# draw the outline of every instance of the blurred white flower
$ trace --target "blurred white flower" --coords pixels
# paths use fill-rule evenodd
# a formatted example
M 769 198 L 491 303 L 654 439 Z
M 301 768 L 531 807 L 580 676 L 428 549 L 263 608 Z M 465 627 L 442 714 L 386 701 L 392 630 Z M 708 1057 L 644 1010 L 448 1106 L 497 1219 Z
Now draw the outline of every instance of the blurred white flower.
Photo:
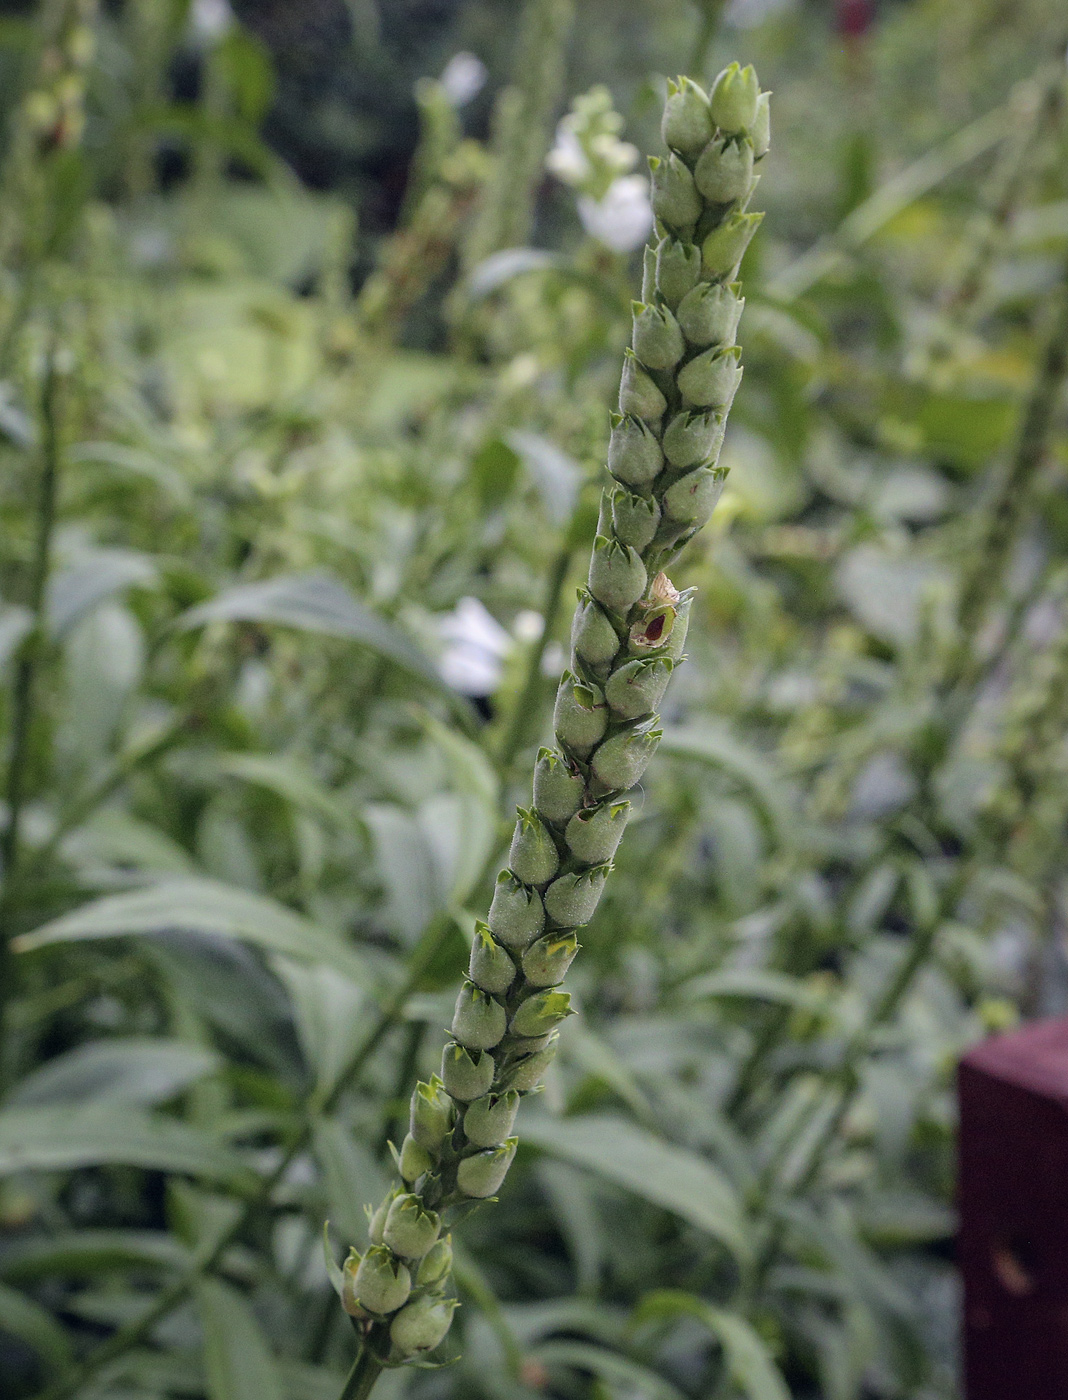
M 234 22 L 234 16 L 229 0 L 194 0 L 190 13 L 190 21 L 194 34 L 199 38 L 210 42 L 216 40 L 226 33 Z
M 614 179 L 603 199 L 595 200 L 587 196 L 580 196 L 577 205 L 581 222 L 588 233 L 606 246 L 617 252 L 629 252 L 641 245 L 653 229 L 653 213 L 649 198 L 649 183 L 642 175 L 630 175 Z
M 564 183 L 574 186 L 580 185 L 592 174 L 592 168 L 585 152 L 574 130 L 565 120 L 560 122 L 557 128 L 554 146 L 547 155 L 545 163 L 548 170 Z
M 541 613 L 531 609 L 524 609 L 517 614 L 513 623 L 513 633 L 517 640 L 523 643 L 534 643 L 541 637 L 544 627 L 544 619 Z
M 444 680 L 460 693 L 473 697 L 489 697 L 496 689 L 502 676 L 504 660 L 514 644 L 513 639 L 488 611 L 480 601 L 472 597 L 463 597 L 452 612 L 438 619 L 438 632 L 445 646 L 439 661 L 439 670 Z
M 467 104 L 480 92 L 487 80 L 488 72 L 484 64 L 472 53 L 463 51 L 454 55 L 447 63 L 441 75 L 440 81 L 446 97 L 452 106 L 458 108 Z

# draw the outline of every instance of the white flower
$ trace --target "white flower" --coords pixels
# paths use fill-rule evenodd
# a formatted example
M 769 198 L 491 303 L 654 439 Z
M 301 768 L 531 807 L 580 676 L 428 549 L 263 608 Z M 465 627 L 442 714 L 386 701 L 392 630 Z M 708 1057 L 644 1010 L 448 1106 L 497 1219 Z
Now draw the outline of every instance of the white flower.
M 642 175 L 627 175 L 614 180 L 603 198 L 597 202 L 587 196 L 580 196 L 577 202 L 580 219 L 587 232 L 606 246 L 618 252 L 629 252 L 641 245 L 653 229 L 653 214 L 650 202 L 648 181 Z
M 565 118 L 558 124 L 554 146 L 547 155 L 545 163 L 548 170 L 564 183 L 572 186 L 581 185 L 592 174 L 592 168 L 585 152 L 576 134 Z
M 460 693 L 473 697 L 484 697 L 492 694 L 500 683 L 504 660 L 514 644 L 513 639 L 488 611 L 480 601 L 472 597 L 463 597 L 452 613 L 445 615 L 438 620 L 438 630 L 444 644 L 439 670 L 444 680 Z
M 472 53 L 463 51 L 454 55 L 447 63 L 441 75 L 440 81 L 446 97 L 452 106 L 458 108 L 467 104 L 481 91 L 488 77 L 488 72 L 484 64 Z
M 234 15 L 228 0 L 194 0 L 190 14 L 191 25 L 196 37 L 210 42 L 216 40 L 226 33 L 234 22 Z

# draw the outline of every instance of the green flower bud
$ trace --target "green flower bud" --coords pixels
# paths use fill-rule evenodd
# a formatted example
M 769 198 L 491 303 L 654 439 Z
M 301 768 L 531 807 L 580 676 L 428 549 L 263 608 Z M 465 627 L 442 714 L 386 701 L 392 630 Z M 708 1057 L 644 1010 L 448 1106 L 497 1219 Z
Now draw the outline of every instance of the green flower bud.
M 565 928 L 577 927 L 587 924 L 593 916 L 600 898 L 608 871 L 608 866 L 596 866 L 591 869 L 562 875 L 551 885 L 546 893 L 546 908 L 554 922 Z M 546 1032 L 544 1027 L 541 1031 L 516 1029 L 513 1024 L 514 1034 L 533 1035 Z
M 678 309 L 677 317 L 689 343 L 699 348 L 715 344 L 729 345 L 734 343 L 741 314 L 745 303 L 735 292 L 739 284 L 701 283 L 685 296 Z
M 713 203 L 727 204 L 744 198 L 749 191 L 753 170 L 754 151 L 748 139 L 735 140 L 725 137 L 719 137 L 708 143 L 698 160 L 694 172 L 695 184 L 704 198 Z
M 682 357 L 685 347 L 683 336 L 673 315 L 667 307 L 633 302 L 632 307 L 633 323 L 632 342 L 634 353 L 642 363 L 650 369 L 671 370 Z
M 613 672 L 606 687 L 606 698 L 614 712 L 625 720 L 635 719 L 654 711 L 662 698 L 670 677 L 673 663 L 663 658 L 640 658 L 626 663 Z
M 394 1200 L 387 1218 L 384 1233 L 384 1244 L 397 1254 L 407 1259 L 420 1259 L 427 1253 L 439 1236 L 441 1223 L 439 1215 L 425 1207 L 420 1197 L 414 1194 L 401 1194 Z
M 559 857 L 552 835 L 534 809 L 517 809 L 518 817 L 510 849 L 509 865 L 516 877 L 528 885 L 542 885 L 552 878 L 559 865 Z M 599 719 L 604 720 L 602 699 L 602 710 Z M 582 686 L 583 691 L 591 688 Z
M 534 987 L 552 987 L 562 982 L 579 948 L 575 932 L 555 933 L 545 935 L 533 943 L 524 955 L 523 969 L 527 982 Z
M 539 1087 L 556 1053 L 559 1039 L 558 1034 L 553 1032 L 544 1047 L 515 1061 L 506 1068 L 502 1077 L 507 1087 L 522 1092 L 529 1092 Z
M 693 598 L 693 592 L 689 591 L 681 596 L 676 606 L 677 610 L 675 620 L 665 649 L 666 653 L 675 663 L 682 659 Z
M 459 1305 L 457 1300 L 436 1298 L 432 1295 L 423 1295 L 408 1303 L 393 1319 L 390 1325 L 390 1338 L 398 1354 L 408 1357 L 433 1350 L 443 1341 L 449 1330 L 454 1312 Z
M 417 1142 L 410 1133 L 404 1137 L 399 1158 L 399 1173 L 406 1182 L 411 1183 L 433 1168 L 435 1163 L 429 1152 Z
M 613 533 L 621 544 L 628 545 L 640 552 L 652 541 L 660 521 L 660 508 L 655 499 L 643 497 L 623 488 L 615 488 L 610 495 Z
M 502 1039 L 506 1028 L 506 1015 L 503 1006 L 468 980 L 466 980 L 458 996 L 452 1026 L 452 1034 L 461 1044 L 470 1049 L 481 1050 L 491 1049 Z
M 431 1288 L 446 1278 L 451 1271 L 453 1260 L 453 1253 L 450 1235 L 440 1237 L 420 1261 L 415 1281 L 418 1288 Z
M 741 260 L 749 243 L 763 219 L 763 213 L 733 213 L 724 223 L 710 232 L 702 245 L 702 263 L 705 274 L 712 278 L 724 277 L 735 269 Z
M 656 256 L 653 248 L 646 244 L 643 251 L 643 270 L 641 298 L 643 302 L 649 302 L 653 300 L 656 288 Z
M 595 539 L 588 579 L 589 591 L 597 601 L 610 610 L 624 615 L 643 594 L 647 581 L 647 573 L 642 559 L 634 549 L 608 537 L 599 536 Z
M 753 145 L 755 158 L 759 160 L 765 155 L 770 147 L 770 93 L 760 93 L 757 103 L 756 115 L 750 130 L 750 138 Z
M 605 668 L 618 652 L 620 643 L 614 628 L 603 611 L 590 596 L 584 588 L 580 593 L 580 600 L 573 619 L 571 638 L 572 649 L 575 656 L 593 668 L 599 670 Z
M 628 641 L 629 650 L 634 654 L 643 655 L 662 650 L 667 644 L 672 635 L 677 615 L 677 608 L 671 604 L 665 604 L 651 612 L 647 612 L 632 626 Z
M 458 1163 L 457 1178 L 458 1186 L 462 1193 L 471 1198 L 484 1199 L 494 1195 L 503 1182 L 515 1154 L 519 1139 L 512 1137 L 500 1146 L 479 1152 L 463 1159 Z
M 564 1019 L 573 1014 L 569 993 L 552 989 L 548 989 L 532 995 L 518 1007 L 513 1017 L 512 1030 L 515 1035 L 532 1037 L 547 1034 L 556 1028 Z
M 548 1032 L 541 1035 L 524 1037 L 516 1035 L 511 1036 L 509 1042 L 509 1055 L 519 1058 L 535 1053 L 545 1048 L 556 1032 Z M 509 1085 L 498 1085 L 498 1087 L 513 1087 Z
M 604 734 L 607 724 L 607 712 L 601 690 L 592 684 L 578 680 L 571 672 L 564 672 L 559 683 L 553 718 L 554 730 L 560 742 L 579 757 L 585 757 Z
M 502 871 L 497 879 L 487 921 L 495 938 L 508 948 L 523 948 L 543 930 L 545 916 L 541 899 L 537 892 L 526 887 L 510 871 Z
M 666 399 L 655 383 L 642 368 L 631 349 L 625 351 L 619 396 L 619 412 L 624 415 L 631 415 L 647 422 L 658 422 L 666 409 Z
M 496 1066 L 492 1056 L 484 1052 L 471 1052 L 464 1046 L 454 1041 L 446 1044 L 442 1057 L 442 1077 L 447 1092 L 457 1101 L 466 1102 L 482 1096 L 488 1091 L 493 1081 Z
M 380 1315 L 394 1312 L 404 1304 L 411 1290 L 411 1279 L 407 1267 L 384 1246 L 373 1246 L 363 1257 L 357 1269 L 354 1287 L 357 1302 L 369 1311 Z
M 410 1134 L 418 1143 L 432 1153 L 436 1153 L 452 1129 L 454 1116 L 453 1105 L 440 1079 L 434 1074 L 429 1082 L 419 1082 L 412 1094 L 410 1108 Z
M 608 450 L 608 469 L 622 483 L 629 486 L 648 486 L 655 478 L 663 466 L 663 456 L 657 439 L 643 421 L 630 417 L 622 419 L 613 429 Z
M 662 732 L 650 721 L 614 735 L 602 743 L 592 758 L 593 773 L 606 789 L 620 791 L 628 789 L 638 782 L 658 745 Z
M 630 813 L 630 802 L 622 801 L 602 803 L 596 807 L 581 809 L 568 823 L 565 834 L 567 844 L 576 859 L 587 865 L 598 865 L 611 860 L 619 844 Z
M 717 457 L 724 437 L 726 420 L 725 415 L 713 413 L 697 413 L 687 410 L 677 414 L 672 418 L 664 435 L 664 450 L 670 464 L 678 469 L 705 463 Z
M 516 977 L 516 967 L 506 949 L 497 942 L 486 924 L 477 922 L 470 959 L 468 975 L 473 982 L 485 991 L 496 996 L 505 993 Z
M 708 99 L 702 90 L 689 78 L 681 77 L 677 84 L 668 80 L 668 94 L 661 125 L 661 134 L 666 145 L 686 155 L 695 155 L 712 136 L 713 123 Z
M 694 287 L 700 275 L 701 265 L 700 249 L 692 244 L 681 242 L 669 237 L 659 243 L 656 254 L 656 289 L 665 303 L 674 309 L 685 295 Z
M 543 747 L 538 754 L 534 772 L 534 804 L 544 820 L 560 823 L 566 822 L 580 806 L 584 797 L 585 783 L 583 777 L 558 751 Z M 612 633 L 618 649 L 618 639 Z
M 395 1189 L 386 1196 L 370 1217 L 368 1230 L 370 1243 L 374 1245 L 382 1245 L 384 1226 L 392 1201 L 399 1192 Z
M 663 505 L 666 517 L 681 524 L 697 527 L 703 526 L 711 516 L 723 490 L 728 470 L 721 467 L 700 467 L 680 479 L 665 493 Z
M 361 1256 L 355 1249 L 351 1249 L 349 1254 L 342 1266 L 342 1277 L 341 1300 L 343 1308 L 349 1316 L 359 1319 L 365 1319 L 368 1315 L 366 1311 L 359 1303 L 356 1295 L 356 1277 L 361 1260 Z
M 725 348 L 713 347 L 694 358 L 680 370 L 677 381 L 684 402 L 695 407 L 715 409 L 725 414 L 729 408 L 742 377 L 742 369 L 739 363 L 740 347 L 730 346 Z
M 502 1094 L 490 1094 L 469 1105 L 464 1117 L 464 1131 L 470 1142 L 481 1148 L 494 1147 L 504 1142 L 512 1131 L 519 1105 L 519 1094 L 515 1091 L 509 1091 Z
M 666 159 L 651 157 L 649 163 L 651 174 L 651 202 L 654 213 L 670 230 L 689 231 L 700 217 L 702 206 L 691 172 L 679 156 L 671 151 Z
M 715 125 L 725 132 L 732 134 L 748 130 L 754 123 L 760 91 L 757 76 L 751 64 L 743 69 L 735 61 L 719 74 L 712 88 L 710 100 L 711 115 Z

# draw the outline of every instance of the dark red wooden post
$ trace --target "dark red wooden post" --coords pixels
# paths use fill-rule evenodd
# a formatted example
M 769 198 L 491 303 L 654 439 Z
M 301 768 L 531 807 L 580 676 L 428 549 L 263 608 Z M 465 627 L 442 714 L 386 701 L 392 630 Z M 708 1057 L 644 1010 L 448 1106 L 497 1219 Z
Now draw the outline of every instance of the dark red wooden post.
M 964 1285 L 964 1345 L 967 1400 L 1068 1400 L 1068 1018 L 1037 1023 L 980 1044 L 965 1056 L 959 1070 L 960 1131 L 959 1148 L 960 1263 Z

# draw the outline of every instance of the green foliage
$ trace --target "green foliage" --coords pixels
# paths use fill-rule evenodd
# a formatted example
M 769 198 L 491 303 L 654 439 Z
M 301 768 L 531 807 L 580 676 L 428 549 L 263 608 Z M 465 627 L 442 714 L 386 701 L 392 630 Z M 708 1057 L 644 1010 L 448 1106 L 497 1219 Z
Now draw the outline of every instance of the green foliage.
M 1023 13 L 931 0 L 892 7 L 847 55 L 814 10 L 784 7 L 750 30 L 716 28 L 716 5 L 617 9 L 569 5 L 531 0 L 489 142 L 435 78 L 419 87 L 423 137 L 397 230 L 374 244 L 339 196 L 304 191 L 263 139 L 274 121 L 294 130 L 293 56 L 272 65 L 267 24 L 191 39 L 183 4 L 52 0 L 0 29 L 6 117 L 0 222 L 0 925 L 0 1373 L 12 1397 L 339 1397 L 368 1319 L 357 1278 L 395 1308 L 399 1273 L 384 1239 L 407 1251 L 405 1307 L 377 1325 L 416 1365 L 354 1372 L 344 1394 L 435 1400 L 949 1397 L 955 1393 L 951 1069 L 962 1046 L 1023 1014 L 1063 1009 L 1063 844 L 1066 826 L 1064 391 L 1068 312 L 1063 16 L 1038 0 Z M 700 83 L 737 56 L 775 90 L 773 147 L 759 163 L 761 228 L 742 211 L 706 228 L 702 205 L 749 182 L 743 125 L 758 157 L 767 134 L 744 71 L 670 92 L 666 151 L 657 138 L 663 70 L 683 67 L 696 42 Z M 468 1201 L 448 1224 L 388 1191 L 396 1154 L 411 1185 L 469 1116 Z M 638 267 L 645 193 L 624 137 L 657 157 L 658 253 Z M 459 32 L 500 74 L 504 10 L 470 6 Z M 525 1039 L 495 1084 L 500 1001 L 523 985 Z M 655 553 L 679 543 L 712 518 L 654 598 Z M 560 94 L 590 85 L 542 168 Z M 202 65 L 198 98 L 173 96 L 174 60 Z M 608 790 L 641 787 L 581 812 L 589 770 Z M 442 1055 L 465 968 L 472 990 Z M 629 336 L 623 410 L 609 417 Z M 494 873 L 509 858 L 541 891 Z M 321 1258 L 325 1221 L 345 1264 Z M 451 1258 L 460 1308 L 441 1302 Z M 744 251 L 745 315 L 732 269 Z M 351 265 L 374 271 L 351 295 Z

